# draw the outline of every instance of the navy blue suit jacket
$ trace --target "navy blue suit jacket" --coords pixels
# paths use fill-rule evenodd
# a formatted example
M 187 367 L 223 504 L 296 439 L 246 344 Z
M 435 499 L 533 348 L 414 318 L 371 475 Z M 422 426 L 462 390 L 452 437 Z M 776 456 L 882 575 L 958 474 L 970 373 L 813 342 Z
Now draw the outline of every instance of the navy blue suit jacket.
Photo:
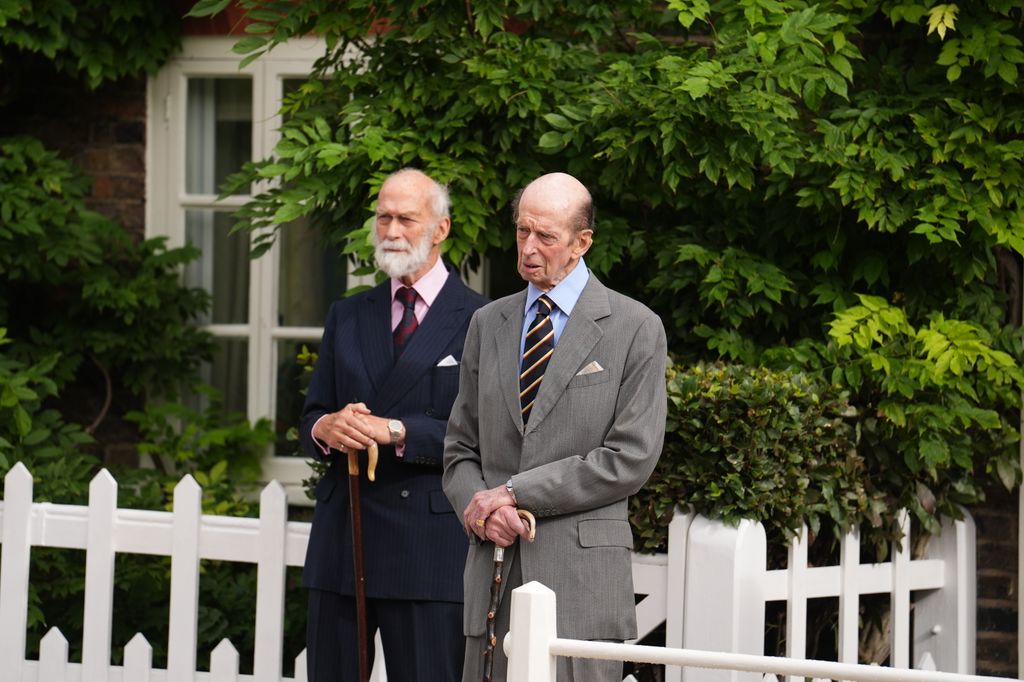
M 314 372 L 304 405 L 300 428 L 304 450 L 311 456 L 323 460 L 323 452 L 312 438 L 311 429 L 318 418 L 354 402 L 364 402 L 376 416 L 400 419 L 407 429 L 403 459 L 396 458 L 393 446 L 381 445 L 375 483 L 366 479 L 365 455 L 361 455 L 360 483 L 366 595 L 375 598 L 463 602 L 463 571 L 468 542 L 460 520 L 441 489 L 444 438 L 447 420 L 457 394 L 464 339 L 472 313 L 488 301 L 464 285 L 455 272 L 450 272 L 445 284 L 396 363 L 392 342 L 390 281 L 371 290 L 334 303 L 329 310 Z M 316 503 L 302 581 L 306 587 L 354 595 L 350 510 L 346 456 L 332 449 L 326 457 L 331 466 L 316 488 Z M 459 364 L 438 366 L 450 354 Z

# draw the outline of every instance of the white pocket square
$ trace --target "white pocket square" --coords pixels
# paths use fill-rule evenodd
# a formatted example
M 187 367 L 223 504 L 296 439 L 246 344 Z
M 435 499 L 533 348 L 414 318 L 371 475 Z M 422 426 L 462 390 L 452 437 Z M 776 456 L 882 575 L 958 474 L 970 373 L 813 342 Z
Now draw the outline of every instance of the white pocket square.
M 437 367 L 442 367 L 455 366 L 459 364 L 457 360 L 450 354 L 437 363 Z
M 581 376 L 599 372 L 604 371 L 604 368 L 595 360 L 584 366 L 581 370 L 576 373 L 576 376 Z

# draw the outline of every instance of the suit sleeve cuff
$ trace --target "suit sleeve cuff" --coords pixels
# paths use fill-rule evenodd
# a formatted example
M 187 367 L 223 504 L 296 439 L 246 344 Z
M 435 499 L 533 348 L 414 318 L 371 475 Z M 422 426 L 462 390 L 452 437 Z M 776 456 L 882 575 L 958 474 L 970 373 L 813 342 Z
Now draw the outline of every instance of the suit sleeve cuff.
M 324 414 L 314 423 L 310 433 L 311 438 L 313 442 L 322 452 L 325 455 L 329 454 L 330 447 L 325 444 L 314 435 L 316 425 L 323 419 L 329 415 Z

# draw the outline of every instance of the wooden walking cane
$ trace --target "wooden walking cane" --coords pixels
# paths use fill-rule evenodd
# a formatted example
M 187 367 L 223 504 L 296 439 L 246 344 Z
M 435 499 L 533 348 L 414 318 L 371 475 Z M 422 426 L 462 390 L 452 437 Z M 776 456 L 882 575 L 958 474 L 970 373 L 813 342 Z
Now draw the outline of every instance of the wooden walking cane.
M 484 673 L 483 678 L 484 682 L 492 682 L 493 676 L 493 669 L 494 649 L 497 643 L 495 630 L 497 613 L 500 602 L 502 575 L 502 569 L 504 558 L 504 548 L 495 545 L 494 552 L 494 565 L 493 578 L 490 590 L 490 603 L 487 615 L 486 638 L 486 643 L 484 655 Z M 529 540 L 531 541 L 535 538 L 536 530 L 536 520 L 532 513 L 523 509 L 517 509 L 517 515 L 526 522 L 529 532 Z
M 356 609 L 359 682 L 368 682 L 370 673 L 369 666 L 364 564 L 363 552 L 358 452 L 349 449 L 347 458 L 349 479 L 350 507 L 351 516 Z M 368 464 L 367 477 L 370 482 L 375 481 L 375 471 L 378 455 L 377 443 L 371 442 L 367 449 L 368 455 Z

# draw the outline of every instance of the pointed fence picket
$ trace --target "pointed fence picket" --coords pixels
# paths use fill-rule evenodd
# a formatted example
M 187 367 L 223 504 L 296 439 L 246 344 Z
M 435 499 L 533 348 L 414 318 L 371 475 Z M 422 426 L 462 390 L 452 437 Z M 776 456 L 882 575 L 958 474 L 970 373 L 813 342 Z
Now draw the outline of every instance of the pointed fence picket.
M 288 522 L 285 490 L 274 481 L 261 491 L 259 519 L 202 515 L 202 489 L 187 475 L 174 488 L 174 512 L 118 509 L 116 481 L 105 470 L 93 477 L 87 507 L 33 502 L 32 474 L 19 462 L 5 475 L 0 520 L 0 682 L 225 682 L 306 682 L 304 650 L 295 660 L 295 678 L 282 677 L 286 568 L 302 565 L 310 529 L 307 523 Z M 807 566 L 806 530 L 790 545 L 787 569 L 766 569 L 767 546 L 763 526 L 746 520 L 734 528 L 678 510 L 669 528 L 669 553 L 633 556 L 639 639 L 664 626 L 665 644 L 670 647 L 751 654 L 763 653 L 765 603 L 778 600 L 787 601 L 787 657 L 805 657 L 807 600 L 826 596 L 839 597 L 839 663 L 857 663 L 859 597 L 869 594 L 889 594 L 894 610 L 891 640 L 894 661 L 907 668 L 913 655 L 919 669 L 972 673 L 974 668 L 975 604 L 974 526 L 970 519 L 945 523 L 942 535 L 932 538 L 924 559 L 911 560 L 906 539 L 887 563 L 861 564 L 859 535 L 852 531 L 842 539 L 839 566 Z M 86 550 L 86 570 L 81 663 L 68 663 L 68 641 L 55 627 L 42 638 L 39 661 L 25 660 L 30 557 L 33 546 Z M 251 563 L 257 567 L 253 673 L 241 675 L 237 648 L 225 639 L 211 654 L 210 672 L 196 671 L 200 563 L 203 559 Z M 114 569 L 118 552 L 171 557 L 167 670 L 153 669 L 151 644 L 139 633 L 125 647 L 122 667 L 111 665 Z M 753 679 L 750 673 L 701 670 L 699 675 L 669 665 L 665 682 Z M 379 638 L 371 682 L 386 682 Z M 913 594 L 915 614 L 911 633 L 909 614 Z M 909 534 L 906 514 L 901 521 Z

